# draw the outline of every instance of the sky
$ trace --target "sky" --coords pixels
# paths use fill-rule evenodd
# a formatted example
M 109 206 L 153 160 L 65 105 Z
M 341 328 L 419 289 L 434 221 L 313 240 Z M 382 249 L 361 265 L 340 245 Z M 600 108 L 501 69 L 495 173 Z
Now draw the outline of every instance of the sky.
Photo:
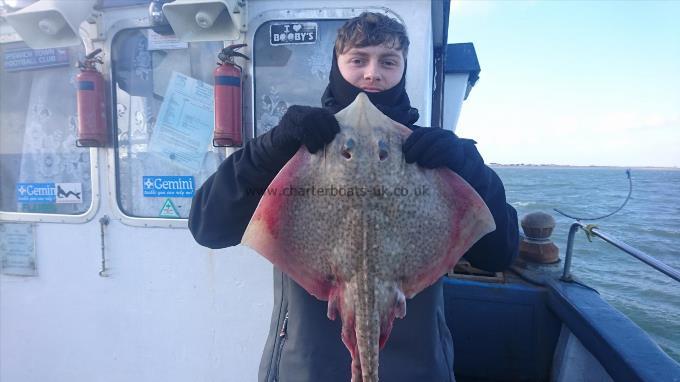
M 680 0 L 660 1 L 590 1 L 452 0 L 448 43 L 473 42 L 481 68 L 480 77 L 463 106 L 456 130 L 457 135 L 475 139 L 486 163 L 519 164 L 535 164 L 680 167 Z

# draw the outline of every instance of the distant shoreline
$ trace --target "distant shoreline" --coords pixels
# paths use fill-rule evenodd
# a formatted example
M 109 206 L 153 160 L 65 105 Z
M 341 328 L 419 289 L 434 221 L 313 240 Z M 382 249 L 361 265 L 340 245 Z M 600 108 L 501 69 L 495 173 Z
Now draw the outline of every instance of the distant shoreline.
M 680 167 L 672 167 L 650 166 L 615 166 L 593 165 L 571 165 L 549 164 L 526 164 L 522 163 L 516 164 L 504 164 L 492 162 L 493 163 L 489 163 L 489 167 L 512 167 L 535 168 L 581 168 L 604 169 L 631 169 L 654 170 L 659 170 L 680 171 Z

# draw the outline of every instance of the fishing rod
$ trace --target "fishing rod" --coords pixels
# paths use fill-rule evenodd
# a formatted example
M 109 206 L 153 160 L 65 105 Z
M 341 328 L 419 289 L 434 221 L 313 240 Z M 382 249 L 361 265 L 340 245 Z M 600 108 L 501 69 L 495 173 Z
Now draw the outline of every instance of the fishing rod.
M 630 169 L 627 169 L 626 172 L 629 183 L 629 189 L 628 194 L 626 198 L 622 204 L 614 211 L 604 215 L 595 217 L 584 217 L 574 216 L 566 213 L 559 209 L 555 208 L 554 207 L 554 211 L 564 216 L 575 220 L 582 221 L 587 221 L 598 220 L 606 218 L 613 215 L 621 210 L 627 204 L 630 199 L 632 194 L 633 186 Z

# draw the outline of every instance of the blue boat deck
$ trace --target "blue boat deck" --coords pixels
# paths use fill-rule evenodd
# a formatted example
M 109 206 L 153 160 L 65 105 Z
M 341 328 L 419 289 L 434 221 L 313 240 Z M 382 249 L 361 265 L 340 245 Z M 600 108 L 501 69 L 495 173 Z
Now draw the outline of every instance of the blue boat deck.
M 447 323 L 453 334 L 455 351 L 454 361 L 457 381 L 586 381 L 590 380 L 639 381 L 680 381 L 680 365 L 673 360 L 640 328 L 620 312 L 604 301 L 594 289 L 580 283 L 560 281 L 556 266 L 525 268 L 514 267 L 500 278 L 494 277 L 455 275 L 445 281 L 446 317 Z

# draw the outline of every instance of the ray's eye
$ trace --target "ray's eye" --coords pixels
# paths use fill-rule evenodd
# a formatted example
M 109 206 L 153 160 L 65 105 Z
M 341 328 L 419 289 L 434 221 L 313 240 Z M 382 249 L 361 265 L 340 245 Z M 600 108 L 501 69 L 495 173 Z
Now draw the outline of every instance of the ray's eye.
M 384 160 L 388 157 L 389 152 L 387 143 L 384 142 L 384 141 L 380 141 L 378 142 L 379 156 L 379 160 L 383 161 Z
M 354 140 L 350 138 L 345 143 L 341 151 L 342 156 L 347 159 L 351 159 L 352 156 L 351 151 L 354 148 L 355 144 Z

